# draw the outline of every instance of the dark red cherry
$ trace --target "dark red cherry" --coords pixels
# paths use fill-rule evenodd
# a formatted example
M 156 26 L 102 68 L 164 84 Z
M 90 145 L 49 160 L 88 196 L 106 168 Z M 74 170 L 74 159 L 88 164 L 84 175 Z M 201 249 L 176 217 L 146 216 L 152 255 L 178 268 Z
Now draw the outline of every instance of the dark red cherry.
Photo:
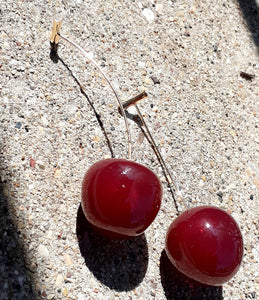
M 168 230 L 166 240 L 166 251 L 169 258 L 173 265 L 181 272 L 190 278 L 207 285 L 219 286 L 231 279 L 235 275 L 239 268 L 243 257 L 243 239 L 239 228 L 233 217 L 224 211 L 218 208 L 210 206 L 203 206 L 190 209 L 179 216 L 173 221 Z
M 82 187 L 82 205 L 83 211 L 88 221 L 98 230 L 104 235 L 110 238 L 126 238 L 136 236 L 144 232 L 146 228 L 150 225 L 155 218 L 160 208 L 162 196 L 162 187 L 158 178 L 151 170 L 144 166 L 135 162 L 123 159 L 108 159 L 99 161 L 91 166 L 84 176 Z

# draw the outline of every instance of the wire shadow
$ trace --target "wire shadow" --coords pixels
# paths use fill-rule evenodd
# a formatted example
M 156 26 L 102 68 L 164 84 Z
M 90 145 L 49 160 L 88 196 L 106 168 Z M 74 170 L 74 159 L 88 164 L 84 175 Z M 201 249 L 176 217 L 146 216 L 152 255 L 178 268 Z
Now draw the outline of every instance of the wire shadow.
M 51 60 L 55 63 L 58 63 L 59 60 L 68 71 L 78 86 L 79 86 L 81 94 L 85 97 L 94 113 L 95 116 L 102 131 L 109 149 L 112 158 L 114 157 L 114 153 L 112 147 L 112 145 L 110 141 L 107 133 L 102 122 L 100 114 L 97 112 L 93 103 L 85 92 L 81 84 L 73 73 L 71 69 L 69 67 L 58 54 L 56 50 L 57 49 L 51 50 L 50 55 Z
M 119 291 L 130 291 L 140 284 L 144 277 L 147 269 L 148 261 L 148 250 L 146 238 L 144 234 L 127 240 L 109 240 L 101 236 L 91 228 L 92 227 L 85 217 L 80 203 L 77 216 L 76 232 L 81 253 L 85 260 L 86 265 L 98 280 L 110 288 Z
M 191 280 L 178 271 L 171 263 L 164 249 L 160 258 L 160 270 L 161 280 L 165 295 L 168 300 L 223 300 L 222 287 L 207 286 Z
M 175 194 L 171 185 L 168 178 L 167 173 L 161 160 L 161 159 L 157 153 L 157 152 L 149 136 L 145 130 L 144 130 L 142 122 L 139 116 L 134 114 L 129 113 L 126 109 L 125 111 L 126 117 L 133 121 L 137 124 L 139 128 L 142 132 L 144 136 L 145 137 L 152 148 L 157 158 L 162 169 L 167 182 L 167 185 L 169 189 L 173 199 L 176 210 L 176 214 L 179 215 L 180 213 L 176 199 Z M 120 113 L 120 110 L 119 111 Z
M 257 48 L 258 53 L 259 55 L 259 8 L 256 2 L 256 0 L 238 0 L 239 6 L 242 12 L 243 16 L 247 24 L 247 26 L 251 33 L 251 36 Z

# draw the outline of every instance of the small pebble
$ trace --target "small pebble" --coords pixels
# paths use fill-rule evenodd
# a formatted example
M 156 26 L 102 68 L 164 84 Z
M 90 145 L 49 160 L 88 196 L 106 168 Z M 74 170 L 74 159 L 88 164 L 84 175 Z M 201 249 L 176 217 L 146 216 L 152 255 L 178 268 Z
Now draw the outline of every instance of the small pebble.
M 148 85 L 150 85 L 152 82 L 150 78 L 149 77 L 145 77 L 144 82 Z
M 54 172 L 54 176 L 55 178 L 59 177 L 61 173 L 61 169 L 55 169 Z
M 222 202 L 223 198 L 222 200 L 223 196 L 223 194 L 220 190 L 218 193 L 217 191 L 217 196 L 218 196 L 220 201 Z
M 67 252 L 65 255 L 65 260 L 66 264 L 70 266 L 71 264 L 72 266 L 72 260 L 69 254 Z
M 68 296 L 69 291 L 68 290 L 66 287 L 62 289 L 62 294 L 64 297 Z
M 22 125 L 22 123 L 21 122 L 17 122 L 15 126 L 15 128 L 20 129 Z
M 61 287 L 62 283 L 63 285 L 64 280 L 63 276 L 61 275 L 63 274 L 58 274 L 56 280 L 55 284 L 57 288 Z
M 185 15 L 183 11 L 177 11 L 176 14 L 177 17 L 184 17 Z
M 30 167 L 35 168 L 36 164 L 35 160 L 31 158 L 30 161 Z
M 151 76 L 151 78 L 154 84 L 160 84 L 160 83 L 159 79 L 155 76 Z
M 147 8 L 145 8 L 142 12 L 142 13 L 148 22 L 152 22 L 154 19 L 154 15 L 153 11 Z
M 44 258 L 48 257 L 49 256 L 49 252 L 46 246 L 45 246 L 41 244 L 40 246 L 39 244 L 38 251 L 39 255 Z

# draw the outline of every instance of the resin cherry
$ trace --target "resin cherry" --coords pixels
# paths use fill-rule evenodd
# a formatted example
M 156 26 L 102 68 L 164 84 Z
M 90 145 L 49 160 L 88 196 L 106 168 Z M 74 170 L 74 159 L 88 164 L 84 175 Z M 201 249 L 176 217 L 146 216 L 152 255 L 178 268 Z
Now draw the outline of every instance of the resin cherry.
M 236 222 L 231 215 L 220 209 L 212 206 L 201 206 L 187 210 L 176 218 L 169 227 L 166 238 L 166 252 L 170 260 L 177 269 L 185 275 L 194 280 L 207 285 L 219 286 L 226 282 L 234 276 L 240 267 L 243 255 L 243 239 L 239 228 Z
M 88 221 L 103 235 L 109 238 L 126 238 L 136 236 L 144 232 L 146 228 L 150 225 L 155 218 L 160 208 L 162 196 L 162 187 L 158 178 L 151 170 L 144 166 L 135 162 L 123 159 L 116 159 L 112 158 L 99 161 L 90 167 L 84 177 L 82 185 L 82 209 Z

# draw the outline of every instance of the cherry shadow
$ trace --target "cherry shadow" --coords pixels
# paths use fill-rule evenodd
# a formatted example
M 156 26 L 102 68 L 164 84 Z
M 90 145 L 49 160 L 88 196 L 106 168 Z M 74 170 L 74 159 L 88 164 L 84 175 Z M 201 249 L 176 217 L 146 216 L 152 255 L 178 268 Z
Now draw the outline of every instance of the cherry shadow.
M 222 287 L 206 286 L 192 280 L 185 276 L 176 269 L 171 263 L 164 249 L 160 258 L 160 270 L 161 280 L 165 295 L 168 300 L 222 300 L 223 298 L 222 291 Z
M 251 36 L 257 48 L 258 54 L 259 56 L 259 8 L 257 4 L 256 0 L 238 0 L 238 3 L 240 8 L 242 12 L 243 17 L 246 22 L 247 26 L 251 33 Z
M 77 235 L 80 251 L 85 260 L 86 265 L 98 280 L 110 288 L 119 291 L 128 291 L 133 289 L 140 284 L 144 277 L 147 269 L 148 261 L 148 251 L 147 242 L 144 234 L 127 240 L 110 240 L 103 237 L 93 230 L 91 226 L 85 217 L 80 203 L 77 215 L 76 233 Z

